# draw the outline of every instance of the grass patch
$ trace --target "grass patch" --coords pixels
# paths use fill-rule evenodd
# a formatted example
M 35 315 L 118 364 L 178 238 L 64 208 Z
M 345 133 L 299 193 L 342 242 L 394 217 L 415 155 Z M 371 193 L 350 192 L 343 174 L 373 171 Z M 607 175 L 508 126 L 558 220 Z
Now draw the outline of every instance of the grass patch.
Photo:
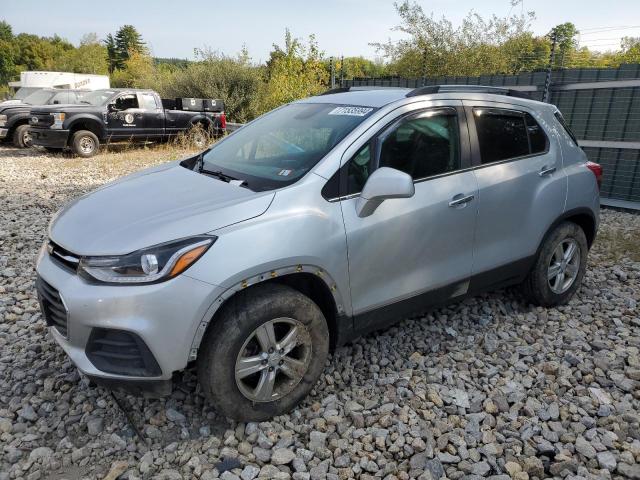
M 640 263 L 640 232 L 617 229 L 609 225 L 604 228 L 600 228 L 594 245 L 600 254 L 607 259 L 617 262 L 623 258 L 627 258 Z

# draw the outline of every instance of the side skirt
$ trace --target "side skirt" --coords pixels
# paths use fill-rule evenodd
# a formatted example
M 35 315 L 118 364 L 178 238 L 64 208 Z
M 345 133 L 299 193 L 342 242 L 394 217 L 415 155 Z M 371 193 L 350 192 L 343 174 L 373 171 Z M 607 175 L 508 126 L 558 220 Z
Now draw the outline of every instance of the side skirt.
M 378 330 L 387 328 L 409 316 L 421 313 L 451 303 L 457 302 L 471 296 L 484 292 L 518 284 L 522 282 L 532 267 L 536 257 L 532 256 L 473 276 L 468 282 L 468 289 L 461 288 L 467 284 L 467 280 L 433 290 L 387 305 L 355 315 L 350 323 L 347 318 L 336 323 L 343 326 L 336 336 L 336 346 L 344 345 L 362 335 Z

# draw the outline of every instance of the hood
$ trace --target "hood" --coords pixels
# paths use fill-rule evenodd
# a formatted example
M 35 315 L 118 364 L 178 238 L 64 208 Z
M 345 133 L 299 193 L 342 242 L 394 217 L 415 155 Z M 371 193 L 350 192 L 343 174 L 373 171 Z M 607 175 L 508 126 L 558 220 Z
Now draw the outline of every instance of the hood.
M 271 192 L 254 192 L 190 170 L 173 162 L 130 175 L 100 188 L 69 203 L 53 219 L 49 228 L 49 235 L 52 240 L 76 255 L 120 255 L 168 241 L 210 232 L 263 214 L 269 206 L 275 194 Z
M 22 102 L 14 102 L 16 103 L 4 104 L 0 104 L 0 114 L 9 114 L 15 111 L 24 110 L 28 111 L 31 107 L 31 105 L 26 104 Z

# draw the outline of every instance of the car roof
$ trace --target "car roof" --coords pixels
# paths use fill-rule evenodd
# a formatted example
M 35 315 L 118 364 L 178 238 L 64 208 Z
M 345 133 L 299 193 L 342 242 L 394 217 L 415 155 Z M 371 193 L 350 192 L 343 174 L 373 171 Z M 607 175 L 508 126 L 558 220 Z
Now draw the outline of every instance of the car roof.
M 412 90 L 407 88 L 373 88 L 369 89 L 365 88 L 353 88 L 347 91 L 335 93 L 328 93 L 313 97 L 308 98 L 300 101 L 306 103 L 326 103 L 345 104 L 379 108 L 404 98 Z
M 482 100 L 528 106 L 534 109 L 547 108 L 556 109 L 553 105 L 524 97 L 525 92 L 498 87 L 471 85 L 441 85 L 413 89 L 409 88 L 381 87 L 362 87 L 338 88 L 317 96 L 304 99 L 298 102 L 303 103 L 323 103 L 351 105 L 380 108 L 395 102 L 402 103 L 408 103 L 418 100 L 445 100 L 449 99 L 464 100 Z

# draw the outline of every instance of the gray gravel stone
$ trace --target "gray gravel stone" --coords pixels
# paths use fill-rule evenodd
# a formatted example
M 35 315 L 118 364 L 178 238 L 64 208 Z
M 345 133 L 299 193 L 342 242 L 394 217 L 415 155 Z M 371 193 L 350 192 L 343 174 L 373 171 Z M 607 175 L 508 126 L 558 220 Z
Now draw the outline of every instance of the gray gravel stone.
M 465 480 L 486 478 L 522 480 L 553 477 L 568 480 L 639 478 L 640 444 L 640 253 L 633 251 L 634 240 L 640 237 L 640 216 L 605 210 L 601 212 L 601 230 L 589 254 L 589 264 L 582 287 L 567 305 L 544 309 L 526 304 L 514 289 L 490 293 L 405 319 L 386 330 L 359 339 L 333 353 L 313 393 L 291 412 L 266 422 L 241 424 L 221 418 L 200 395 L 193 370 L 182 373 L 180 384 L 167 399 L 155 400 L 117 393 L 118 404 L 107 390 L 86 383 L 46 330 L 34 290 L 33 260 L 46 237 L 48 219 L 65 203 L 120 176 L 179 155 L 171 146 L 103 153 L 87 161 L 36 151 L 0 147 L 0 194 L 3 204 L 0 227 L 0 473 L 9 479 L 56 478 L 68 468 L 80 469 L 88 480 L 101 480 L 115 462 L 126 460 L 129 466 L 120 478 L 140 479 L 219 478 L 215 465 L 223 458 L 233 459 L 236 465 L 222 475 L 243 480 L 266 479 L 332 480 L 346 478 L 407 480 L 411 478 Z

